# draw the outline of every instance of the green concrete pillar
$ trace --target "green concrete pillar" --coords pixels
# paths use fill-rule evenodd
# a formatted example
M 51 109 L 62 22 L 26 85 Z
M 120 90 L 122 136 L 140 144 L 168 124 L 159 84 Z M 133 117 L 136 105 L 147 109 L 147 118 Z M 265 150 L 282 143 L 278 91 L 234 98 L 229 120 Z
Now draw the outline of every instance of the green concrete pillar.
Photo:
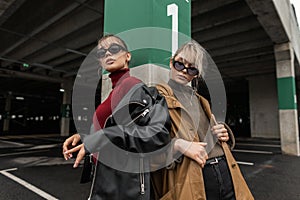
M 274 49 L 275 49 L 276 66 L 277 84 L 278 97 L 279 117 L 280 128 L 281 148 L 283 153 L 293 155 L 300 156 L 299 141 L 298 117 L 297 108 L 297 102 L 295 78 L 294 56 L 294 52 L 292 48 L 291 43 L 282 43 L 284 44 L 275 45 Z
M 106 0 L 104 6 L 104 34 L 115 34 L 119 36 L 127 43 L 129 50 L 132 54 L 132 59 L 130 63 L 131 74 L 139 78 L 149 85 L 153 85 L 159 82 L 167 81 L 169 77 L 169 61 L 172 54 L 180 45 L 190 39 L 191 31 L 191 2 L 188 0 L 153 0 L 149 1 L 133 0 L 123 1 L 125 0 Z M 104 72 L 102 86 L 102 96 L 104 99 L 111 88 Z

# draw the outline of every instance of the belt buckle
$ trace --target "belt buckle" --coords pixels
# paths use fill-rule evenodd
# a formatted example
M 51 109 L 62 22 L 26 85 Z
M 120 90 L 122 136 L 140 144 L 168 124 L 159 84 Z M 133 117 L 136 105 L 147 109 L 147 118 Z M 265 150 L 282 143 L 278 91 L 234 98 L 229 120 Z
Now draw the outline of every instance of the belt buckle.
M 217 158 L 213 158 L 216 160 L 209 163 L 211 164 L 212 165 L 219 163 L 218 159 Z

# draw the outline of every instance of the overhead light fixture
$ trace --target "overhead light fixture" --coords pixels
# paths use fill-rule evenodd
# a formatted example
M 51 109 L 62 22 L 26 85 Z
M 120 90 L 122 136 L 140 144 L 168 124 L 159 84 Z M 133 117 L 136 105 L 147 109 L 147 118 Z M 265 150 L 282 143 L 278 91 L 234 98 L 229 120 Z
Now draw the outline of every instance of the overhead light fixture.
M 62 92 L 66 91 L 65 90 L 61 88 L 59 91 Z
M 17 100 L 24 100 L 24 97 L 16 97 Z

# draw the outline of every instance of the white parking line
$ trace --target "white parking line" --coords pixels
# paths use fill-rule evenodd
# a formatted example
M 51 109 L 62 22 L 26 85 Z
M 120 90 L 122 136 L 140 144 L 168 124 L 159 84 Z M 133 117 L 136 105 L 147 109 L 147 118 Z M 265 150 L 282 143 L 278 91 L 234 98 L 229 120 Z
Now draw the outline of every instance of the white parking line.
M 281 147 L 281 145 L 279 144 L 262 144 L 248 143 L 236 143 L 236 145 L 243 146 L 251 146 L 266 147 Z
M 28 148 L 28 149 L 32 150 L 43 149 L 48 149 L 62 146 L 62 144 L 50 144 L 48 145 L 40 145 Z
M 29 151 L 16 152 L 12 153 L 0 154 L 0 157 L 11 156 L 18 155 L 29 154 L 33 153 L 37 153 L 49 151 L 51 150 L 31 150 Z
M 58 199 L 47 193 L 43 191 L 29 183 L 19 178 L 8 172 L 8 171 L 12 171 L 17 170 L 17 168 L 13 168 L 11 169 L 1 170 L 0 173 L 9 178 L 20 184 L 30 190 L 42 197 L 49 200 L 58 200 Z
M 241 165 L 245 165 L 254 166 L 254 163 L 250 162 L 237 161 L 238 164 Z
M 267 151 L 261 151 L 251 150 L 247 150 L 235 149 L 231 151 L 236 152 L 250 153 L 263 154 L 273 154 L 273 152 Z

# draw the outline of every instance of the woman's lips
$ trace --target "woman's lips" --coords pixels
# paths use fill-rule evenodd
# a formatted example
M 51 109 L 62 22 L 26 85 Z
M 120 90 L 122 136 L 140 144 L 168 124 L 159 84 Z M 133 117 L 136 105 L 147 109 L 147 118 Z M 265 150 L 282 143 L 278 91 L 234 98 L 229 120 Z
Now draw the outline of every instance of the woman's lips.
M 182 80 L 187 80 L 185 76 L 181 75 L 178 75 L 178 78 Z
M 115 60 L 111 58 L 109 58 L 104 62 L 109 65 L 114 63 Z

